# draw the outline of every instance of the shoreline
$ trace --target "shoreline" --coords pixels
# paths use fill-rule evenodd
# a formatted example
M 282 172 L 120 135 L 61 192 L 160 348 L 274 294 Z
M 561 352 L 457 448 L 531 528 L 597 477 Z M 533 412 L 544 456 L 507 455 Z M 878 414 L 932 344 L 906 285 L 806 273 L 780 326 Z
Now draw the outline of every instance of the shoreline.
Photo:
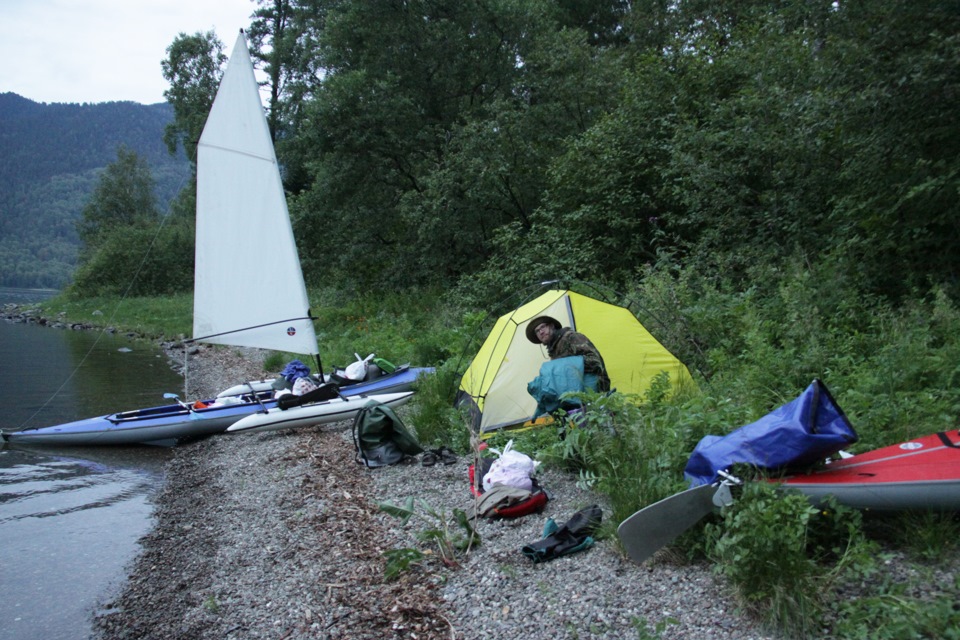
M 126 582 L 93 615 L 94 640 L 181 640 L 284 638 L 425 638 L 523 640 L 646 637 L 661 639 L 772 640 L 782 636 L 745 611 L 733 590 L 705 564 L 682 564 L 665 549 L 639 567 L 623 557 L 613 539 L 600 540 L 592 549 L 546 563 L 533 564 L 519 552 L 522 545 L 539 539 L 547 517 L 562 525 L 574 512 L 601 499 L 577 487 L 574 477 L 547 469 L 536 475 L 551 497 L 543 512 L 514 520 L 480 522 L 481 543 L 454 567 L 445 566 L 421 538 L 436 522 L 424 517 L 423 503 L 446 514 L 472 506 L 465 456 L 451 466 L 422 467 L 418 461 L 370 470 L 355 463 L 350 421 L 298 430 L 215 436 L 177 448 L 166 468 L 166 482 L 154 500 L 154 528 L 140 540 L 141 552 L 128 569 Z M 263 378 L 263 351 L 192 344 L 188 353 L 191 396 L 208 397 L 240 380 Z M 953 593 L 960 558 L 930 566 L 909 559 L 903 551 L 885 545 L 872 582 L 908 584 L 902 596 L 925 601 Z M 416 548 L 428 555 L 393 582 L 384 581 L 385 551 Z M 401 504 L 410 495 L 422 501 L 414 518 L 404 526 L 377 509 L 380 501 Z M 167 355 L 169 366 L 184 375 L 184 345 L 127 333 L 132 338 L 151 340 Z M 834 595 L 843 600 L 877 596 L 874 583 L 843 584 Z M 76 330 L 92 329 L 41 319 L 36 314 L 14 319 L 5 304 L 3 318 Z M 829 637 L 829 620 L 824 621 L 823 637 Z
M 454 464 L 424 467 L 416 461 L 370 470 L 355 462 L 350 421 L 297 430 L 217 436 L 179 447 L 167 467 L 165 486 L 155 500 L 155 527 L 141 541 L 142 551 L 130 568 L 126 584 L 93 620 L 97 640 L 368 638 L 525 639 L 636 637 L 641 629 L 664 638 L 713 638 L 717 640 L 769 640 L 775 637 L 746 615 L 740 614 L 732 593 L 703 565 L 673 565 L 666 551 L 640 567 L 622 557 L 613 540 L 602 540 L 589 550 L 535 565 L 519 552 L 522 545 L 540 539 L 547 517 L 560 524 L 598 497 L 577 488 L 573 478 L 548 470 L 536 476 L 551 496 L 543 512 L 512 520 L 479 522 L 481 544 L 460 558 L 460 567 L 447 567 L 418 535 L 439 523 L 427 517 L 424 504 L 448 515 L 473 504 L 467 473 L 470 460 L 462 456 Z M 204 346 L 190 360 L 191 384 L 207 395 L 236 380 L 262 376 L 256 351 Z M 384 581 L 385 551 L 401 548 L 419 548 L 427 556 L 393 581 Z M 405 525 L 378 510 L 379 501 L 401 504 L 410 495 L 419 501 L 416 515 Z M 167 352 L 173 364 L 183 355 Z

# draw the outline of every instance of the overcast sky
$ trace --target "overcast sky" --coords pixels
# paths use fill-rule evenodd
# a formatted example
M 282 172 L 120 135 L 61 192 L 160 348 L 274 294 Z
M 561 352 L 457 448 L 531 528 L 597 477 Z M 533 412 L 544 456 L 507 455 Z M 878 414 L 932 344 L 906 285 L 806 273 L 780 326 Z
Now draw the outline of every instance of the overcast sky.
M 256 5 L 252 0 L 0 0 L 0 93 L 11 92 L 37 102 L 56 103 L 93 103 L 113 101 L 131 101 L 147 104 L 164 102 L 163 92 L 169 87 L 161 71 L 161 62 L 166 56 L 166 50 L 178 34 L 214 30 L 224 45 L 224 52 L 229 56 L 239 28 L 247 28 Z

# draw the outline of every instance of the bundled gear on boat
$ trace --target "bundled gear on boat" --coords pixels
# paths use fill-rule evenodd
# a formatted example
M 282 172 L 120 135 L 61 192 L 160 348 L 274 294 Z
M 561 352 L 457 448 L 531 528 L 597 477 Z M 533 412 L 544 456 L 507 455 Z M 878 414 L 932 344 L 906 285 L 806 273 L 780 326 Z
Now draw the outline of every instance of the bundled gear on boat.
M 301 395 L 294 393 L 285 393 L 277 398 L 278 407 L 282 410 L 286 410 L 291 408 L 313 403 L 331 400 L 340 397 L 338 386 L 332 383 L 324 383 Z
M 293 360 L 287 364 L 281 372 L 280 376 L 292 385 L 300 378 L 308 377 L 311 371 L 309 366 L 306 365 L 299 360 Z
M 761 469 L 789 472 L 798 469 L 804 469 L 858 441 L 858 436 L 845 414 L 822 381 L 815 378 L 801 395 L 756 421 L 741 427 L 724 436 L 708 435 L 702 438 L 688 459 L 684 473 L 691 487 L 714 483 L 720 479 L 719 471 L 728 470 L 734 464 L 748 465 Z
M 368 467 L 378 467 L 396 464 L 408 456 L 418 455 L 424 451 L 420 444 L 390 407 L 375 400 L 371 400 L 358 411 L 353 421 L 353 437 L 356 450 L 356 461 Z
M 357 382 L 374 380 L 386 374 L 394 373 L 399 368 L 386 359 L 371 354 L 362 360 L 356 353 L 357 360 L 346 367 L 334 367 L 334 372 L 330 375 L 329 380 L 343 386 L 357 383 Z
M 602 518 L 602 512 L 599 506 L 591 505 L 575 513 L 565 524 L 559 525 L 550 517 L 545 524 L 541 539 L 523 546 L 521 552 L 535 563 L 551 560 L 590 548 L 595 542 L 592 535 L 600 525 Z

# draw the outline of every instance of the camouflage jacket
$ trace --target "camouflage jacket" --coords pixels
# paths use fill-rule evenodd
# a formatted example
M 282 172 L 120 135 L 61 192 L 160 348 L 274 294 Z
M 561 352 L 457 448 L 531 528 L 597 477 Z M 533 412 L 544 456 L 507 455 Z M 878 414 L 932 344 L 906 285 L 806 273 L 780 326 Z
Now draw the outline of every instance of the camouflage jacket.
M 555 359 L 578 355 L 584 357 L 584 372 L 588 374 L 596 374 L 598 378 L 598 391 L 610 391 L 610 382 L 603 359 L 598 350 L 586 336 L 567 327 L 563 327 L 555 332 L 552 340 L 547 347 L 548 354 L 551 359 Z

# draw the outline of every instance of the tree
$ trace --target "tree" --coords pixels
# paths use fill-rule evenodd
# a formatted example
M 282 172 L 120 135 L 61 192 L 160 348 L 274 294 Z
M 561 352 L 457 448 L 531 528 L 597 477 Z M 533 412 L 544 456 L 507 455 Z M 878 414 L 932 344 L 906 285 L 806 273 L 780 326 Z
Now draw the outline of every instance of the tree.
M 147 163 L 135 153 L 120 147 L 117 162 L 108 165 L 100 177 L 93 194 L 83 211 L 78 230 L 84 245 L 70 291 L 78 296 L 123 295 L 155 295 L 187 290 L 192 286 L 193 260 L 194 249 L 192 219 L 171 215 L 165 218 L 158 213 L 153 190 L 153 181 Z
M 227 58 L 223 51 L 223 45 L 212 30 L 205 33 L 198 32 L 189 36 L 181 32 L 167 49 L 168 57 L 162 64 L 164 78 L 170 83 L 170 88 L 164 92 L 164 97 L 174 106 L 174 120 L 165 128 L 164 141 L 171 154 L 175 154 L 181 145 L 191 163 L 196 163 L 196 147 L 217 91 L 222 74 L 222 67 Z
M 154 181 L 148 163 L 135 152 L 122 146 L 117 149 L 117 160 L 106 167 L 100 177 L 89 200 L 83 209 L 78 224 L 78 231 L 83 247 L 80 254 L 80 262 L 86 262 L 104 243 L 106 238 L 120 229 L 155 224 L 159 217 L 154 189 Z
M 329 0 L 258 0 L 258 6 L 247 34 L 252 58 L 260 64 L 268 79 L 265 83 L 269 93 L 268 124 L 281 164 L 285 187 L 292 193 L 299 193 L 307 187 L 309 179 L 305 165 L 310 161 L 310 151 L 306 142 L 307 138 L 297 135 L 301 129 L 311 125 L 306 119 L 305 108 L 320 87 L 324 73 L 321 51 L 319 46 L 330 6 L 337 3 Z
M 396 285 L 432 281 L 447 282 L 476 268 L 485 256 L 495 229 L 515 221 L 529 227 L 529 216 L 540 204 L 546 166 L 568 136 L 579 134 L 607 107 L 612 91 L 601 48 L 591 48 L 590 32 L 566 27 L 571 15 L 550 2 L 468 1 L 456 3 L 362 0 L 349 3 L 331 2 L 320 44 L 325 80 L 307 107 L 308 130 L 301 129 L 312 157 L 313 185 L 296 199 L 298 235 L 306 239 L 304 256 L 327 269 L 339 264 L 345 277 Z M 592 10 L 603 3 L 582 3 L 591 20 L 607 12 Z M 368 259 L 381 253 L 391 255 L 389 268 Z

